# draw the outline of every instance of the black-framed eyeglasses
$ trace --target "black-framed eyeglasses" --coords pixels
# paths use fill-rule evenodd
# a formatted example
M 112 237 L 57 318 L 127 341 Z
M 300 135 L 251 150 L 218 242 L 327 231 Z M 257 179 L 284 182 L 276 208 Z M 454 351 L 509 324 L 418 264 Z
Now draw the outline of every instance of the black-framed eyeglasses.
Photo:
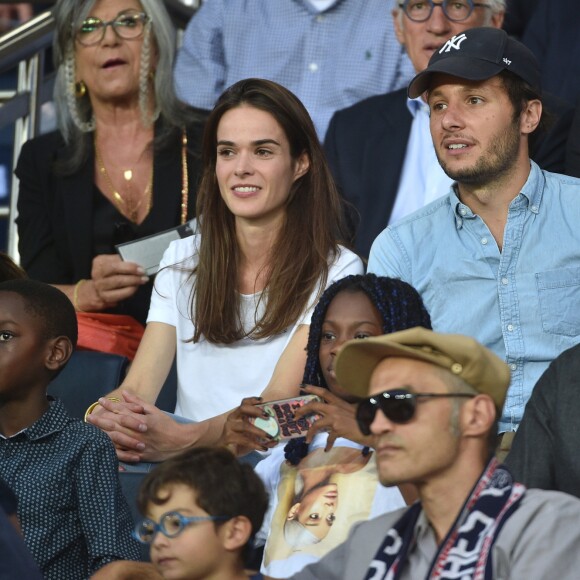
M 181 534 L 187 526 L 206 521 L 223 521 L 231 519 L 229 516 L 196 516 L 188 517 L 176 511 L 170 511 L 161 516 L 159 523 L 157 523 L 147 517 L 137 524 L 134 530 L 133 535 L 135 539 L 144 544 L 151 544 L 159 531 L 169 538 L 173 538 Z
M 435 7 L 440 7 L 443 11 L 444 15 L 451 21 L 456 22 L 462 22 L 469 18 L 475 7 L 492 8 L 489 4 L 474 2 L 471 0 L 444 0 L 436 4 L 431 0 L 406 0 L 403 2 L 399 2 L 399 6 L 408 18 L 416 22 L 423 22 L 429 19 Z
M 103 21 L 98 18 L 90 16 L 83 21 L 75 36 L 81 45 L 90 46 L 100 43 L 103 39 L 105 35 L 106 27 L 110 25 L 119 38 L 129 40 L 138 38 L 142 35 L 146 24 L 149 18 L 145 13 L 134 10 L 128 10 L 117 15 L 116 18 L 110 21 Z
M 402 424 L 409 422 L 414 417 L 418 399 L 429 398 L 439 398 L 462 397 L 471 398 L 475 396 L 474 394 L 462 393 L 413 393 L 403 388 L 386 391 L 365 399 L 358 404 L 356 411 L 356 419 L 359 427 L 363 435 L 371 435 L 370 427 L 379 408 L 389 420 L 395 423 Z

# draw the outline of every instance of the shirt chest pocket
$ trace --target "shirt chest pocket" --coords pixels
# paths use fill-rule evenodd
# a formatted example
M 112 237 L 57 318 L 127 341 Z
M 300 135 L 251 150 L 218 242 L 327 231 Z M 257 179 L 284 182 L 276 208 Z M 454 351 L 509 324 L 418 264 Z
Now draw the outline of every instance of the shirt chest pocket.
M 568 336 L 575 336 L 580 335 L 580 267 L 546 271 L 535 274 L 539 302 L 542 327 L 544 332 Z

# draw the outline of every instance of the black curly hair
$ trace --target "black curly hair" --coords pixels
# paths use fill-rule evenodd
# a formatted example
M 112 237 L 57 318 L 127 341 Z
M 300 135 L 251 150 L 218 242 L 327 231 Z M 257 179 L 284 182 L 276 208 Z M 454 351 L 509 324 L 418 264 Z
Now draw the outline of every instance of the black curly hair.
M 74 349 L 77 343 L 78 331 L 76 313 L 72 303 L 64 293 L 55 287 L 45 283 L 25 278 L 17 278 L 0 282 L 0 292 L 7 292 L 19 295 L 25 304 L 25 310 L 39 320 L 42 337 L 46 340 L 60 336 L 68 337 Z
M 329 305 L 340 292 L 358 293 L 363 292 L 368 296 L 382 318 L 382 332 L 386 334 L 419 326 L 431 329 L 431 319 L 418 292 L 409 284 L 399 279 L 378 276 L 370 273 L 363 275 L 351 275 L 341 279 L 329 286 L 322 295 L 312 315 L 307 346 L 307 360 L 303 377 L 304 384 L 328 388 L 320 365 L 319 352 L 322 335 L 322 328 Z M 307 454 L 308 450 L 304 438 L 297 438 L 290 441 L 285 448 L 286 460 L 295 465 Z
M 337 294 L 344 291 L 352 293 L 363 292 L 367 295 L 381 316 L 383 333 L 387 334 L 419 326 L 431 329 L 431 319 L 418 292 L 410 285 L 402 280 L 386 277 L 381 277 L 370 273 L 363 275 L 354 275 L 348 276 L 334 283 L 327 288 L 321 297 L 314 311 L 312 316 L 307 347 L 307 360 L 302 383 L 327 388 L 319 361 L 319 350 L 322 333 L 322 327 L 328 307 Z

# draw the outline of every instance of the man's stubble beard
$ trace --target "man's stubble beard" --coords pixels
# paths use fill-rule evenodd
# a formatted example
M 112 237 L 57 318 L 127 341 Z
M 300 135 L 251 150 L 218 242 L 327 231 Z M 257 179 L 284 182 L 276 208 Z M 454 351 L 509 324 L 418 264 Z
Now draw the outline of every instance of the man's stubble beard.
M 449 168 L 440 156 L 436 148 L 436 156 L 443 170 L 447 176 L 460 184 L 483 186 L 495 181 L 503 175 L 509 172 L 516 163 L 519 153 L 520 141 L 519 118 L 512 122 L 506 130 L 494 136 L 486 150 L 471 167 L 465 167 L 454 170 Z

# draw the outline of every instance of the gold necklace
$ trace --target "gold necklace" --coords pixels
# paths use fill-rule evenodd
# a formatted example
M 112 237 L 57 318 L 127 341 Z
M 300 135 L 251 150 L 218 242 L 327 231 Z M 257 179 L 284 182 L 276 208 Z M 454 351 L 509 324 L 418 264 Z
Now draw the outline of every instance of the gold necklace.
M 180 219 L 182 226 L 187 221 L 188 207 L 189 183 L 188 173 L 187 150 L 188 139 L 185 129 L 183 129 L 181 141 L 182 145 L 181 150 L 182 174 L 181 205 L 181 215 Z
M 97 144 L 96 131 L 94 137 L 94 143 L 95 155 L 99 171 L 107 183 L 111 192 L 112 198 L 122 214 L 126 216 L 132 223 L 138 223 L 138 217 L 139 211 L 145 199 L 147 201 L 147 209 L 145 217 L 149 214 L 152 206 L 153 165 L 153 160 L 152 163 L 150 178 L 143 194 L 137 202 L 123 197 L 115 188 L 105 166 Z M 123 171 L 123 178 L 129 183 L 132 179 L 133 175 L 133 171 L 130 169 Z

